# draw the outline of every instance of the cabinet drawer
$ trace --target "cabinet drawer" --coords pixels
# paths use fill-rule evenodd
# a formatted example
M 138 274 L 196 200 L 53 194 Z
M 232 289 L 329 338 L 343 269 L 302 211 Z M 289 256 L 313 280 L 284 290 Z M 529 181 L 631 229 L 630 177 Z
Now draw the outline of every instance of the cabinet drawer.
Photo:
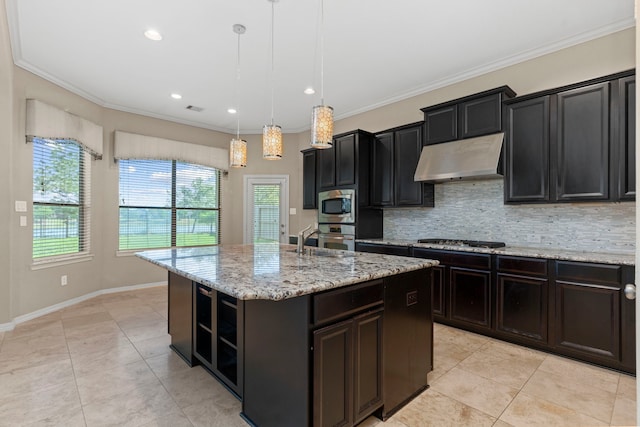
M 442 265 L 453 266 L 460 266 L 472 269 L 491 270 L 491 255 L 487 254 L 482 254 L 434 250 L 413 247 L 413 256 L 421 258 L 434 259 L 440 261 Z
M 384 290 L 383 285 L 383 279 L 377 280 L 358 285 L 346 287 L 316 295 L 313 299 L 313 323 L 317 325 L 349 316 L 357 312 L 383 303 Z
M 373 253 L 377 253 L 391 255 L 406 256 L 410 256 L 410 246 L 402 246 L 388 245 L 378 244 L 356 243 L 356 251 Z
M 546 259 L 527 258 L 498 255 L 497 258 L 497 270 L 501 272 L 506 272 L 518 274 L 547 276 L 548 272 L 548 263 Z
M 621 284 L 621 274 L 622 268 L 618 265 L 596 264 L 588 263 L 560 261 L 556 261 L 556 279 L 565 281 L 594 283 L 611 284 Z

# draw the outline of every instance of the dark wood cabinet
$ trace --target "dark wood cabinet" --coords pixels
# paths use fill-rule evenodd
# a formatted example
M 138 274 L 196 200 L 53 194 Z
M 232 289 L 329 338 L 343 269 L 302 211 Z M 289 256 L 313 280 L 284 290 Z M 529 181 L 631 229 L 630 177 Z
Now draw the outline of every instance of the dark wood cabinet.
M 548 342 L 549 293 L 548 264 L 547 259 L 537 259 L 497 255 L 496 260 L 497 277 L 496 296 L 496 331 L 512 339 L 525 343 L 533 342 L 544 344 Z
M 405 254 L 409 252 L 411 256 L 438 260 L 441 264 L 430 269 L 432 314 L 435 321 L 486 335 L 635 374 L 635 301 L 624 297 L 624 286 L 635 281 L 635 269 L 631 266 L 568 261 L 497 254 L 482 254 L 406 246 L 404 251 L 397 245 L 366 243 L 357 243 L 356 250 L 392 254 Z
M 316 185 L 317 177 L 317 149 L 310 149 L 302 151 L 303 159 L 303 209 L 317 209 L 317 189 Z
M 414 175 L 423 145 L 423 123 L 419 122 L 378 133 L 373 144 L 371 180 L 371 205 L 379 207 L 400 207 L 423 206 L 430 207 L 434 206 L 433 185 L 414 181 Z
M 557 201 L 590 200 L 609 200 L 609 155 L 610 149 L 609 126 L 610 115 L 609 110 L 609 82 L 604 82 L 557 93 L 557 125 L 556 129 L 557 147 Z
M 313 426 L 355 425 L 381 407 L 383 402 L 382 377 L 383 360 L 382 356 L 383 346 L 383 280 L 377 280 L 350 288 L 344 288 L 326 292 L 314 297 L 314 323 L 319 325 L 334 322 L 313 332 Z
M 440 265 L 432 269 L 433 288 L 432 295 L 432 305 L 434 309 L 434 317 L 441 322 L 453 325 L 466 327 L 472 330 L 486 330 L 492 328 L 492 298 L 493 292 L 491 255 L 429 249 L 414 247 L 412 256 L 438 260 Z
M 619 126 L 619 163 L 620 167 L 617 179 L 618 183 L 618 192 L 621 200 L 635 200 L 636 188 L 636 163 L 635 156 L 636 150 L 635 146 L 636 134 L 635 128 L 636 124 L 635 115 L 636 115 L 635 98 L 635 76 L 629 76 L 619 80 L 618 84 L 619 90 L 619 115 L 620 119 Z
M 522 101 L 508 105 L 506 110 L 508 129 L 505 145 L 506 166 L 505 181 L 505 202 L 548 202 L 550 198 L 549 184 L 550 150 L 549 127 L 550 107 L 549 96 Z
M 380 207 L 391 206 L 394 204 L 394 132 L 383 132 L 376 135 L 373 145 L 372 156 L 371 197 L 371 205 Z
M 424 110 L 425 128 L 426 129 L 425 142 L 428 145 L 451 141 L 458 139 L 458 124 L 457 120 L 458 114 L 458 109 L 456 104 L 451 105 L 447 105 L 443 107 Z
M 507 97 L 513 97 L 515 93 L 504 91 L 461 102 L 458 107 L 458 116 L 460 120 L 460 129 L 459 134 L 461 139 L 496 133 L 502 131 L 502 102 L 506 93 Z
M 230 389 L 238 395 L 242 397 L 243 369 L 242 365 L 243 339 L 243 302 L 223 293 L 214 290 L 198 283 L 194 283 L 193 302 L 193 322 L 194 356 L 200 363 L 208 369 Z
M 357 188 L 358 207 L 370 207 L 370 178 L 371 148 L 374 138 L 373 134 L 360 130 L 353 131 L 334 136 L 334 142 L 332 148 L 316 150 L 316 165 L 317 169 L 316 182 L 316 191 L 323 191 L 336 188 Z
M 629 336 L 628 323 L 630 311 L 634 311 L 634 301 L 624 298 L 624 279 L 630 274 L 623 274 L 622 266 L 562 261 L 557 261 L 556 266 L 555 298 L 556 302 L 555 335 L 553 344 L 559 352 L 586 360 L 614 367 L 627 364 L 632 370 L 634 361 L 630 363 L 629 347 L 634 342 Z M 627 329 L 623 335 L 623 327 Z
M 507 138 L 505 145 L 505 203 L 533 203 L 635 200 L 635 102 L 634 71 L 629 71 L 506 101 Z
M 171 336 L 171 348 L 191 366 L 194 362 L 192 344 L 192 336 L 193 316 L 192 312 L 193 296 L 193 286 L 192 281 L 182 276 L 169 272 L 168 275 L 168 332 Z
M 507 85 L 497 88 L 421 109 L 424 113 L 425 127 L 425 144 L 429 145 L 501 132 L 503 128 L 502 120 L 503 114 L 502 102 L 516 95 Z

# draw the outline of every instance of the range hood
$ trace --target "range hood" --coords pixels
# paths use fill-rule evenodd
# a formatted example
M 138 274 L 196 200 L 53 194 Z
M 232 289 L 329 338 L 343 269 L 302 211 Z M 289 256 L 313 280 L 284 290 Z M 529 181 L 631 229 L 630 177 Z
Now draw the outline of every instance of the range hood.
M 457 179 L 466 179 L 497 178 L 502 176 L 498 172 L 498 165 L 504 136 L 504 132 L 484 136 L 425 146 L 422 150 L 413 181 L 442 182 Z

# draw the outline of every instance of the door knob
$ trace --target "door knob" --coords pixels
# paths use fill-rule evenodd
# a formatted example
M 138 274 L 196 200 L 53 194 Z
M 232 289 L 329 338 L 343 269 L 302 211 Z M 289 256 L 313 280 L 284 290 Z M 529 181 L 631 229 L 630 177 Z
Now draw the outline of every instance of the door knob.
M 630 300 L 634 300 L 636 297 L 636 286 L 633 284 L 626 284 L 624 290 L 625 297 Z

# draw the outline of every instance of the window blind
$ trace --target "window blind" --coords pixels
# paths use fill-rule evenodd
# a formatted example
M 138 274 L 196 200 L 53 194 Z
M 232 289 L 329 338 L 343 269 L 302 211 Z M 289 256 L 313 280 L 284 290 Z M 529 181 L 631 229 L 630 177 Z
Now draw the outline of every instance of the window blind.
M 216 169 L 182 162 L 163 160 L 120 160 L 119 165 L 120 180 L 119 189 L 120 206 L 119 245 L 120 250 L 126 250 L 183 246 L 196 246 L 218 244 L 220 235 L 219 227 L 220 217 L 220 172 Z
M 90 156 L 77 142 L 69 140 L 48 140 L 33 138 L 33 247 L 32 254 L 34 259 L 68 256 L 72 254 L 89 253 L 90 208 Z

